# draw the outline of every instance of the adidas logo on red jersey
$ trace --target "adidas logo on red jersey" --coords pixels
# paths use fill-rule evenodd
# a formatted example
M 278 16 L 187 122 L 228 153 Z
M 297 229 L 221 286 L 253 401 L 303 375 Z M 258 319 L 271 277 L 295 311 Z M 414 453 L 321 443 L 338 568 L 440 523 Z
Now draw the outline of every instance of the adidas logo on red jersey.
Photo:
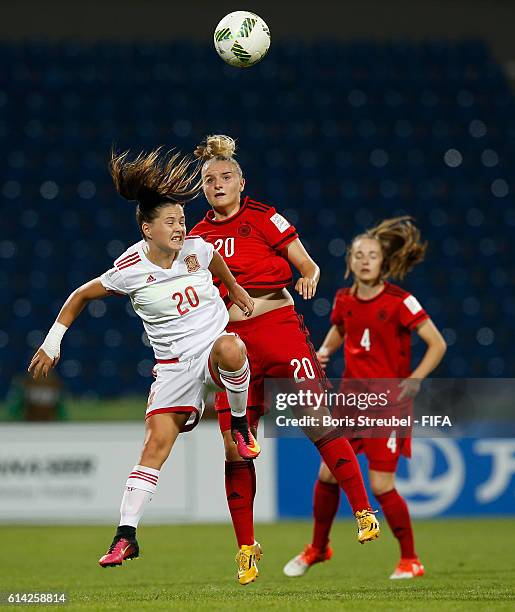
M 156 280 L 154 276 L 150 274 L 147 279 L 146 282 L 147 284 L 155 281 Z

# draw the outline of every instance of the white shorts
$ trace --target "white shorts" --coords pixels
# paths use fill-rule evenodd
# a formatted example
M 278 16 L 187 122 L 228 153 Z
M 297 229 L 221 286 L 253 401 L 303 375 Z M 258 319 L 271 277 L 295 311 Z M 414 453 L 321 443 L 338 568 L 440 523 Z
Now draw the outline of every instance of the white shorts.
M 210 353 L 216 338 L 207 349 L 198 355 L 184 361 L 176 360 L 158 361 L 154 367 L 153 374 L 156 379 L 150 389 L 145 418 L 160 413 L 190 413 L 189 419 L 181 431 L 189 431 L 197 425 L 204 411 L 204 400 L 209 391 L 220 391 L 224 389 L 220 384 L 218 375 L 211 371 Z M 236 334 L 224 333 L 217 337 Z

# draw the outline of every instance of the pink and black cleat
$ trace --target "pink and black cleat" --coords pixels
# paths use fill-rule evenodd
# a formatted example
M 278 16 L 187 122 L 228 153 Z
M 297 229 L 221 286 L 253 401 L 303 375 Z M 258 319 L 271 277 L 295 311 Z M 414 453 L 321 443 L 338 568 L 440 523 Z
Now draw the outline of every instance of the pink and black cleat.
M 107 553 L 99 559 L 99 565 L 102 567 L 112 567 L 122 565 L 123 561 L 136 558 L 139 556 L 139 547 L 136 539 L 127 539 L 123 537 L 115 536 L 115 537 Z
M 241 458 L 247 460 L 252 460 L 258 457 L 260 453 L 260 447 L 250 430 L 246 416 L 239 417 L 231 416 L 231 429 L 232 437 L 237 447 L 238 452 Z

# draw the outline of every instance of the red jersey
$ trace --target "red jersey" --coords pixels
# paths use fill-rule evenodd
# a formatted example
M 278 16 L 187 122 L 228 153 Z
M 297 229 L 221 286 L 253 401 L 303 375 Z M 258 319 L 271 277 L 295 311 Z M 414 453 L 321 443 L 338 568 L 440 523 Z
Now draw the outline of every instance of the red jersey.
M 411 330 L 429 317 L 415 297 L 396 285 L 385 283 L 384 289 L 374 298 L 366 300 L 358 297 L 350 292 L 350 288 L 341 288 L 336 294 L 331 315 L 331 321 L 345 338 L 344 343 L 345 369 L 344 378 L 366 379 L 383 378 L 407 378 L 411 372 Z
M 272 207 L 245 197 L 238 212 L 226 219 L 216 221 L 213 210 L 208 211 L 205 217 L 189 233 L 199 236 L 213 245 L 223 258 L 239 284 L 246 289 L 281 289 L 292 283 L 292 272 L 288 261 L 280 252 L 298 236 L 296 229 Z M 227 298 L 227 291 L 217 278 L 213 280 L 219 289 L 223 298 Z

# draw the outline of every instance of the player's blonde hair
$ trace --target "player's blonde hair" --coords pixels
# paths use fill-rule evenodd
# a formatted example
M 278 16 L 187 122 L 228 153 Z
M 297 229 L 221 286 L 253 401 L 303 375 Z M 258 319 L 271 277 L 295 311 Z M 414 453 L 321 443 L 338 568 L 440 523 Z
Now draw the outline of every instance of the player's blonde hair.
M 158 216 L 158 209 L 168 204 L 176 204 L 183 205 L 195 197 L 201 190 L 202 182 L 200 175 L 201 168 L 193 159 L 178 152 L 164 151 L 162 146 L 148 152 L 140 152 L 133 160 L 129 159 L 130 151 L 118 152 L 112 149 L 109 164 L 109 170 L 118 193 L 127 200 L 137 202 L 136 215 L 137 222 L 140 229 L 144 222 L 150 222 Z
M 412 216 L 400 216 L 384 220 L 374 227 L 355 237 L 347 250 L 345 279 L 349 277 L 351 273 L 350 264 L 353 246 L 360 239 L 366 238 L 376 240 L 380 245 L 383 257 L 381 272 L 381 281 L 389 278 L 402 280 L 417 264 L 423 261 L 427 248 L 427 242 L 421 242 L 420 230 L 414 225 Z
M 239 164 L 235 158 L 236 146 L 236 142 L 232 137 L 225 135 L 209 135 L 194 149 L 194 155 L 201 160 L 203 164 L 202 169 L 204 173 L 211 161 L 229 161 L 234 165 L 240 177 L 244 176 L 242 170 Z

